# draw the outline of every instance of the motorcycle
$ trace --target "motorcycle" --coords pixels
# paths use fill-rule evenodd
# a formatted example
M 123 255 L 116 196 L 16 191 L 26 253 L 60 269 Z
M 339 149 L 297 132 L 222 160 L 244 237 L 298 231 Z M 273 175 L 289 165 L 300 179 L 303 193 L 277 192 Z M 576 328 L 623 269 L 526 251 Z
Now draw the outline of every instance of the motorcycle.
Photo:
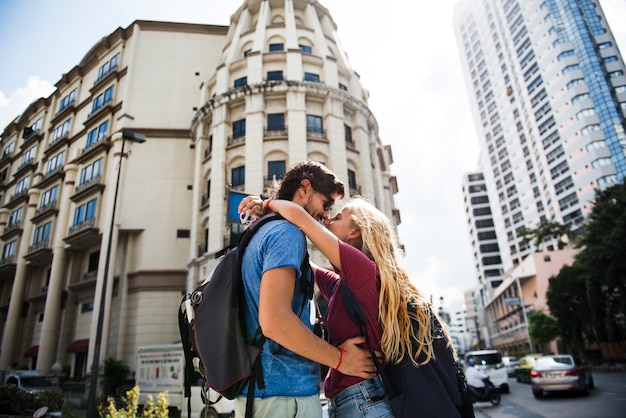
M 483 379 L 485 386 L 484 388 L 476 388 L 468 385 L 468 391 L 470 399 L 473 404 L 477 402 L 491 402 L 495 406 L 499 405 L 501 401 L 501 396 L 499 391 L 491 381 L 488 377 Z

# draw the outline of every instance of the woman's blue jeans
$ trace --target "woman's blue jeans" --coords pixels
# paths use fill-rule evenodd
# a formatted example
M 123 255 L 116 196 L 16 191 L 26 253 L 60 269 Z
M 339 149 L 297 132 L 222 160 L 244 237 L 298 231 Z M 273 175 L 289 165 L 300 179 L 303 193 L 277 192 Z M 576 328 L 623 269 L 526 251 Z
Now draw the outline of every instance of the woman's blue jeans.
M 376 418 L 393 417 L 395 416 L 388 398 L 385 394 L 384 386 L 379 376 L 356 384 L 345 389 L 333 397 L 329 399 L 328 408 L 329 418 L 344 418 L 361 417 Z

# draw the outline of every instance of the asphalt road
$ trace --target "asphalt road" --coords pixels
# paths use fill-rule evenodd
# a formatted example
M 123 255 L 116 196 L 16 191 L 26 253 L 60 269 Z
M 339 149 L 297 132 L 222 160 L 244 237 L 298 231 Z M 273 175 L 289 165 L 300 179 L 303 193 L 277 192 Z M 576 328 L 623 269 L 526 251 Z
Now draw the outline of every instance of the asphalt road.
M 567 393 L 561 393 L 549 394 L 542 399 L 535 399 L 533 395 L 529 384 L 519 383 L 513 378 L 509 378 L 510 394 L 502 394 L 502 403 L 498 406 L 493 406 L 488 403 L 478 403 L 474 405 L 476 418 L 618 418 L 626 418 L 626 371 L 618 373 L 594 373 L 595 388 L 589 396 Z

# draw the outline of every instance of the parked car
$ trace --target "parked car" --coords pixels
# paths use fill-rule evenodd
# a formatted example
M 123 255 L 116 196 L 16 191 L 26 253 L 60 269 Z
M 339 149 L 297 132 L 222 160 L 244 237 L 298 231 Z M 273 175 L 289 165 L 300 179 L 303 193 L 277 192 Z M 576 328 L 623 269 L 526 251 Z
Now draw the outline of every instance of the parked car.
M 530 373 L 534 366 L 537 358 L 539 358 L 543 355 L 539 353 L 535 353 L 533 354 L 529 354 L 521 358 L 518 365 L 515 368 L 515 377 L 518 382 L 527 383 L 531 383 L 530 377 Z
M 468 364 L 468 359 L 473 358 L 475 366 L 478 370 L 481 370 L 488 374 L 491 381 L 501 392 L 509 393 L 508 375 L 500 354 L 497 350 L 480 350 L 467 352 L 464 358 L 465 364 Z
M 545 392 L 560 391 L 577 391 L 588 395 L 590 390 L 595 387 L 590 365 L 580 359 L 568 354 L 561 354 L 559 355 L 548 355 L 541 357 L 536 360 L 534 368 L 530 373 L 533 395 L 537 398 L 541 398 Z
M 43 376 L 35 372 L 12 372 L 5 377 L 4 385 L 14 385 L 31 395 L 35 396 L 44 391 L 60 391 L 55 377 Z
M 505 366 L 507 373 L 509 377 L 514 377 L 515 375 L 515 367 L 520 364 L 519 363 L 519 359 L 517 357 L 513 356 L 502 356 L 502 361 Z

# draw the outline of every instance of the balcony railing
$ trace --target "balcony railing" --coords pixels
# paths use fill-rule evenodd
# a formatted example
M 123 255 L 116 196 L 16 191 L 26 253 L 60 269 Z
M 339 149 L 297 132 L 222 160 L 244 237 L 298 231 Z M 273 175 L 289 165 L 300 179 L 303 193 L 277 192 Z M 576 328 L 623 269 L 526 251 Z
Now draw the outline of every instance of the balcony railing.
M 7 225 L 6 226 L 4 230 L 4 234 L 20 228 L 21 226 L 22 221 L 20 220 L 15 222 L 14 222 Z
M 76 194 L 85 189 L 96 183 L 100 183 L 101 175 L 96 175 L 98 176 L 93 177 L 89 180 L 75 187 L 75 189 L 74 193 Z
M 268 138 L 269 137 L 284 137 L 288 136 L 288 132 L 287 128 L 282 128 L 280 129 L 264 129 L 264 137 Z
M 28 251 L 28 253 L 32 253 L 40 249 L 49 247 L 49 239 L 44 239 L 29 246 Z
M 7 265 L 5 264 L 10 264 L 14 263 L 15 258 L 15 254 L 13 254 L 4 257 L 0 259 L 0 266 Z
M 243 135 L 236 137 L 228 136 L 227 141 L 227 145 L 229 146 L 238 144 L 245 143 L 245 135 Z
M 83 223 L 76 224 L 70 227 L 68 231 L 68 235 L 71 235 L 76 233 L 84 229 L 86 229 L 94 226 L 95 224 L 95 218 L 91 218 L 82 222 Z
M 83 274 L 83 281 L 91 280 L 96 279 L 97 275 L 97 270 L 93 270 L 95 271 L 89 271 Z
M 36 216 L 50 209 L 51 209 L 55 208 L 57 204 L 57 200 L 52 200 L 54 201 L 49 202 L 45 205 L 40 206 L 35 212 L 35 216 Z
M 327 140 L 326 132 L 324 131 L 317 131 L 307 130 L 307 136 L 308 138 L 325 140 L 326 138 Z

